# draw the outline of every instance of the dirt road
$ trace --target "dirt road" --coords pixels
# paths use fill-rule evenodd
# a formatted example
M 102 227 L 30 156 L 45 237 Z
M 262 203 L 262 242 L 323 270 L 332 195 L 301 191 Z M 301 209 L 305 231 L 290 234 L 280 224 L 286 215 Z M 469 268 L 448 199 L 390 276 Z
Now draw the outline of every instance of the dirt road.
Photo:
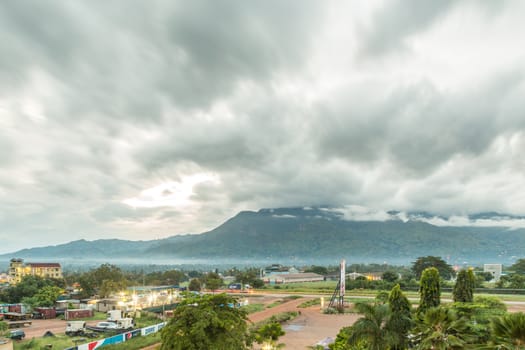
M 55 319 L 45 319 L 47 320 L 39 319 L 34 319 L 31 326 L 27 327 L 19 328 L 24 330 L 27 339 L 42 337 L 48 330 L 55 334 L 65 333 L 66 322 L 65 320 Z M 86 321 L 87 325 L 95 326 L 98 321 Z

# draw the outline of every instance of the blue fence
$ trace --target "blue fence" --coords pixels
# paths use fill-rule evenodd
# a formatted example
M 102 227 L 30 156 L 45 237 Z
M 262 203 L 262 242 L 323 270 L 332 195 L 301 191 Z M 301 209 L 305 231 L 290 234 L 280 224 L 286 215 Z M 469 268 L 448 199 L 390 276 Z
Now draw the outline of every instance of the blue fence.
M 66 350 L 94 350 L 102 347 L 107 345 L 116 344 L 122 343 L 131 339 L 135 337 L 149 335 L 158 332 L 166 325 L 166 321 L 155 325 L 146 327 L 139 329 L 134 330 L 107 338 L 90 342 L 65 349 Z

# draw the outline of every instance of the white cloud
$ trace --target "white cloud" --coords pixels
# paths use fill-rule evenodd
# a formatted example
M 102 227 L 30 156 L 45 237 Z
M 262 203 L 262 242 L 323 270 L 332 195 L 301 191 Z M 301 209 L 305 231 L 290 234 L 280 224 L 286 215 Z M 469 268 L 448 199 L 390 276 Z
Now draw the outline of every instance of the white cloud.
M 209 183 L 216 184 L 221 183 L 216 175 L 201 173 L 183 177 L 180 182 L 172 181 L 165 182 L 154 187 L 143 190 L 139 196 L 123 200 L 122 203 L 126 204 L 134 208 L 147 208 L 170 207 L 182 207 L 192 205 L 192 196 L 195 194 L 194 187 L 203 183 Z

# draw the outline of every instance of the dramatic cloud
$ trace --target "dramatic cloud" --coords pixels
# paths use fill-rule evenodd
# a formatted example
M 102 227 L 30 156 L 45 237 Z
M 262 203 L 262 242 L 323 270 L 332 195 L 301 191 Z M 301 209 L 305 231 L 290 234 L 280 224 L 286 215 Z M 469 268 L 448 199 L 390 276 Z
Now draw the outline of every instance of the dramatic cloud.
M 473 1 L 420 1 L 409 4 L 401 1 L 345 2 L 284 1 L 242 2 L 228 0 L 179 2 L 166 0 L 93 2 L 35 1 L 6 0 L 0 3 L 0 233 L 3 253 L 30 246 L 55 244 L 82 238 L 151 239 L 212 229 L 239 211 L 288 206 L 322 206 L 336 208 L 345 219 L 416 220 L 409 212 L 429 211 L 436 216 L 420 218 L 434 224 L 521 227 L 525 210 L 523 150 L 525 146 L 525 73 L 523 40 L 525 4 L 517 0 L 486 4 Z M 471 218 L 469 213 L 500 212 L 519 216 Z

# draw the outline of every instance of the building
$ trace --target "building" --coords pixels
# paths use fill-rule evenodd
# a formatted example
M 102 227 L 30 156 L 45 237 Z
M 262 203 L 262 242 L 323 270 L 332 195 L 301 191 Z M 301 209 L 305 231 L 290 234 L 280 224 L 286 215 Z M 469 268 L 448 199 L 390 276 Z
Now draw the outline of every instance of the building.
M 264 278 L 263 281 L 266 283 L 275 284 L 288 283 L 311 282 L 322 281 L 324 280 L 324 276 L 314 273 L 290 273 L 286 274 L 274 274 Z
M 288 274 L 299 273 L 299 271 L 294 267 L 289 267 L 278 264 L 273 264 L 270 266 L 265 267 L 263 271 L 260 272 L 262 272 L 262 276 L 269 276 L 279 274 L 279 275 Z
M 24 259 L 14 258 L 10 262 L 9 270 L 10 282 L 12 284 L 16 284 L 20 282 L 24 276 L 30 275 L 45 278 L 55 278 L 59 279 L 63 277 L 61 266 L 59 263 L 28 263 L 24 264 Z
M 9 283 L 10 279 L 10 278 L 9 274 L 5 273 L 0 273 L 0 284 L 2 284 Z
M 499 281 L 502 274 L 502 264 L 484 264 L 484 267 L 483 272 L 489 272 L 493 275 L 493 279 L 496 283 L 497 282 Z

